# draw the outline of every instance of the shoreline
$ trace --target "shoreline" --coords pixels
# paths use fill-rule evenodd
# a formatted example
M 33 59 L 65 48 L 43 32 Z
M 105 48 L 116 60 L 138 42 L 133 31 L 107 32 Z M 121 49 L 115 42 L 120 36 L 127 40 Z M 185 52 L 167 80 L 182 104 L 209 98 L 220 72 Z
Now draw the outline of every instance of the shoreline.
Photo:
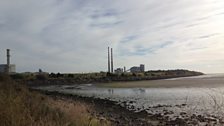
M 101 87 L 104 88 L 211 88 L 222 87 L 224 86 L 223 81 L 224 83 L 224 76 L 215 76 L 216 80 L 212 79 L 214 77 L 207 76 L 209 77 L 201 77 L 200 79 L 200 76 L 193 76 L 189 77 L 184 77 L 168 79 L 152 80 L 133 81 L 123 82 L 117 82 L 105 83 L 95 84 L 96 87 L 101 88 Z
M 193 125 L 212 124 L 210 125 L 218 124 L 222 125 L 224 124 L 224 120 L 221 118 L 210 115 L 208 116 L 210 117 L 206 117 L 202 115 L 196 115 L 194 114 L 190 115 L 186 115 L 186 113 L 182 112 L 179 116 L 172 119 L 169 118 L 169 114 L 170 114 L 174 113 L 172 112 L 167 111 L 166 114 L 157 113 L 153 114 L 152 113 L 148 113 L 144 110 L 139 112 L 135 112 L 127 109 L 126 108 L 119 105 L 115 102 L 107 99 L 103 99 L 91 97 L 85 97 L 77 95 L 69 94 L 63 94 L 56 91 L 51 92 L 47 91 L 32 89 L 29 90 L 36 91 L 51 97 L 54 99 L 61 99 L 68 100 L 81 101 L 91 105 L 96 110 L 91 114 L 95 115 L 100 118 L 105 118 L 110 121 L 114 125 L 151 125 L 153 126 L 158 125 L 162 126 L 163 125 Z M 160 108 L 162 106 L 154 106 Z
M 192 75 L 176 76 L 157 77 L 149 78 L 131 78 L 125 80 L 123 77 L 123 79 L 113 80 L 105 80 L 101 79 L 94 81 L 77 81 L 73 79 L 63 78 L 53 79 L 35 80 L 27 80 L 24 82 L 28 84 L 27 85 L 31 87 L 42 86 L 60 85 L 70 85 L 87 84 L 91 83 L 97 85 L 107 84 L 120 83 L 131 83 L 149 81 L 161 81 L 169 79 L 173 79 L 187 77 L 195 77 L 205 75 L 207 74 L 200 74 L 198 75 Z
M 147 113 L 146 112 L 142 112 L 136 113 L 132 111 L 130 111 L 125 108 L 121 106 L 116 104 L 116 102 L 108 100 L 90 97 L 85 97 L 76 95 L 68 94 L 63 94 L 55 91 L 51 92 L 41 90 L 31 89 L 32 91 L 36 91 L 53 98 L 54 99 L 72 100 L 76 101 L 80 101 L 85 103 L 88 104 L 93 107 L 95 111 L 92 113 L 91 114 L 96 116 L 98 118 L 105 118 L 108 120 L 114 125 L 120 126 L 127 125 L 150 125 L 150 123 L 144 119 L 147 115 Z

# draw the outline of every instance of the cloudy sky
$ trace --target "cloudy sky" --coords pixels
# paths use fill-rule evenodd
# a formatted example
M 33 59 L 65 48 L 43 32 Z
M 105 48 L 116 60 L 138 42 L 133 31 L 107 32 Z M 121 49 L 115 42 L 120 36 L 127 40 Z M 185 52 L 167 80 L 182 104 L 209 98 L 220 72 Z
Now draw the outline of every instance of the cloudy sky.
M 207 73 L 215 73 L 224 72 L 224 0 L 0 0 L 0 63 L 6 63 L 5 57 L 7 48 L 11 49 L 11 62 L 15 64 L 18 72 L 37 71 L 40 67 L 43 71 L 54 72 L 86 72 L 107 71 L 107 46 L 113 47 L 114 51 L 114 67 L 121 67 L 126 66 L 127 68 L 141 64 L 145 64 L 147 70 L 152 69 L 187 69 L 201 71 Z

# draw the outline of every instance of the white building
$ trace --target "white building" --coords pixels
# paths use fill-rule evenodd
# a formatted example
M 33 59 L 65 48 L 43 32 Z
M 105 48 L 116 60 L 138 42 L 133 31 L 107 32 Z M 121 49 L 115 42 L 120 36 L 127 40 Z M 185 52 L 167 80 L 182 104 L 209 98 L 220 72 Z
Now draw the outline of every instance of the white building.
M 0 64 L 0 73 L 7 73 L 7 64 Z M 10 64 L 9 67 L 9 73 L 15 73 L 16 71 L 16 65 L 14 64 Z
M 134 73 L 139 72 L 140 72 L 140 67 L 134 66 L 130 68 L 130 72 Z
M 137 66 L 132 67 L 130 68 L 130 72 L 134 73 L 143 72 L 145 71 L 145 66 L 142 64 L 141 63 L 139 67 Z

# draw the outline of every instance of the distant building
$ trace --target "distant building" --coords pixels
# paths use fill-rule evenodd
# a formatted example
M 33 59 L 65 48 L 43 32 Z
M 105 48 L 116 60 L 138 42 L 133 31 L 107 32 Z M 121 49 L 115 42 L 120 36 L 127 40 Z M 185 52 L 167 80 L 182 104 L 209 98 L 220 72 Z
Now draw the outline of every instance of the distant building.
M 115 71 L 115 73 L 123 73 L 124 72 L 123 68 L 117 68 Z
M 130 72 L 134 73 L 139 72 L 140 72 L 140 67 L 134 66 L 130 68 Z
M 145 71 L 145 67 L 144 64 L 140 64 L 140 72 L 144 72 Z
M 142 64 L 140 64 L 139 68 L 138 66 L 134 66 L 130 68 L 130 72 L 134 73 L 143 72 L 145 71 L 145 66 Z
M 0 64 L 0 73 L 7 73 L 7 64 Z M 16 71 L 16 65 L 14 64 L 10 64 L 9 67 L 9 73 L 15 73 Z
M 11 74 L 16 72 L 16 68 L 15 64 L 10 64 L 10 49 L 6 49 L 7 55 L 6 53 L 7 59 L 7 63 L 5 64 L 0 64 L 0 73 L 4 73 Z

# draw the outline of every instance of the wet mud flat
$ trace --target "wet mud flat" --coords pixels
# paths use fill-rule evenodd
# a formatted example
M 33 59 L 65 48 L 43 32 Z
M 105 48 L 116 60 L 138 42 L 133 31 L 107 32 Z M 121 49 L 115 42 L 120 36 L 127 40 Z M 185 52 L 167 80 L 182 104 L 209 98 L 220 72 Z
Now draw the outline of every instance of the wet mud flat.
M 223 87 L 224 85 L 224 74 L 216 75 L 216 74 L 214 75 L 206 75 L 187 77 L 173 78 L 169 79 L 151 80 L 134 81 L 120 82 L 104 83 L 100 83 L 97 85 L 95 85 L 99 87 L 114 88 L 140 88 L 138 87 L 145 88 L 187 88 L 191 87 L 198 88 L 212 88 Z
M 94 110 L 91 114 L 95 115 L 97 117 L 102 119 L 104 118 L 111 121 L 112 125 L 116 125 L 121 126 L 126 125 L 130 125 L 137 126 L 135 125 L 150 126 L 154 126 L 161 125 L 159 126 L 167 125 L 171 125 L 169 126 L 176 125 L 180 126 L 189 125 L 224 125 L 224 118 L 213 115 L 203 115 L 195 113 L 190 114 L 184 111 L 180 112 L 181 113 L 176 114 L 176 112 L 166 108 L 183 108 L 187 106 L 187 104 L 173 105 L 158 105 L 146 108 L 137 112 L 126 108 L 131 107 L 127 105 L 132 103 L 134 101 L 126 101 L 128 102 L 123 101 L 122 105 L 116 101 L 112 101 L 108 99 L 104 99 L 93 97 L 82 96 L 73 94 L 68 94 L 62 93 L 55 91 L 49 91 L 37 90 L 40 92 L 53 98 L 57 99 L 72 100 L 76 101 L 78 100 L 86 103 L 92 106 L 93 106 Z M 161 110 L 156 113 L 151 113 L 148 111 L 152 110 L 156 110 Z

